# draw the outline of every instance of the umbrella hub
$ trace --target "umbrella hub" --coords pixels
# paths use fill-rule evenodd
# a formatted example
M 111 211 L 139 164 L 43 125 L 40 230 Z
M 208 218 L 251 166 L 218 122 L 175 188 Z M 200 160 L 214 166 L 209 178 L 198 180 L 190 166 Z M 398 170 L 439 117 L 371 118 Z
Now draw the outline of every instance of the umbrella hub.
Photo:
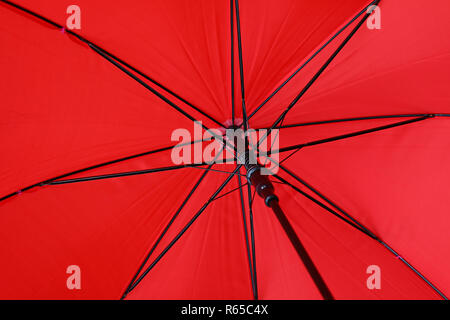
M 264 199 L 266 205 L 269 207 L 271 206 L 271 201 L 276 200 L 278 201 L 278 197 L 275 194 L 275 190 L 273 185 L 269 179 L 269 175 L 263 175 L 261 172 L 262 167 L 259 165 L 250 164 L 246 164 L 245 167 L 247 171 L 247 178 L 250 183 L 254 186 L 257 193 L 260 197 Z
M 278 198 L 275 194 L 275 190 L 273 185 L 270 181 L 268 175 L 261 174 L 262 166 L 257 163 L 256 156 L 249 148 L 249 144 L 248 139 L 244 138 L 245 134 L 241 135 L 236 133 L 233 137 L 235 147 L 237 147 L 236 152 L 236 157 L 243 163 L 245 168 L 247 172 L 246 175 L 249 182 L 255 189 L 259 196 L 264 199 L 266 205 L 270 208 L 272 200 L 277 200 L 278 203 Z M 228 129 L 237 130 L 239 129 L 239 125 L 228 123 Z

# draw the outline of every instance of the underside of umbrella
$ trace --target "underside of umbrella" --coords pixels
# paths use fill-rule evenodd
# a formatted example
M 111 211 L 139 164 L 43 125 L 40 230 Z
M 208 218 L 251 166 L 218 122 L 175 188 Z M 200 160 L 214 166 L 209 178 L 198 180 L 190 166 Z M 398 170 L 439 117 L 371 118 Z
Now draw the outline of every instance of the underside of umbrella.
M 72 1 L 26 0 L 0 1 L 0 151 L 0 298 L 7 299 L 445 299 L 450 292 L 450 279 L 446 267 L 450 260 L 449 240 L 450 122 L 450 9 L 449 1 L 363 0 L 180 0 L 128 1 L 80 0 L 82 29 L 66 28 L 67 10 Z M 203 137 L 180 146 L 171 140 L 172 133 L 181 127 L 194 137 L 196 130 L 223 132 L 227 129 L 264 130 L 267 134 L 253 145 L 245 138 L 243 154 L 238 152 L 235 141 L 222 140 L 221 150 L 232 155 L 227 163 L 201 162 L 173 164 L 173 149 L 206 147 Z M 251 149 L 278 139 L 280 143 L 256 164 L 249 163 Z M 68 284 L 70 266 L 77 266 L 82 287 L 71 288 Z M 381 29 L 367 27 L 376 13 L 381 15 Z M 269 162 L 277 167 L 273 175 L 262 175 L 262 167 Z M 372 270 L 380 277 L 376 286 L 370 285 Z

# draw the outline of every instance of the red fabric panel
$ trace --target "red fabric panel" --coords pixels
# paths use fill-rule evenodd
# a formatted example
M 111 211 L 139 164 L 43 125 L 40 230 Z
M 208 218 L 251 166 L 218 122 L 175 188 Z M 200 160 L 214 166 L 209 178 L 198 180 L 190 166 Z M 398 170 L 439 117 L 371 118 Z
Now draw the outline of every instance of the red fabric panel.
M 128 1 L 99 1 L 81 0 L 76 3 L 81 8 L 82 22 L 81 30 L 76 31 L 144 72 L 200 108 L 223 121 L 231 117 L 226 106 L 230 104 L 229 96 L 230 70 L 229 63 L 230 59 L 229 2 L 204 0 L 198 1 L 181 0 L 169 1 L 135 1 L 132 6 Z M 51 0 L 29 1 L 17 1 L 24 6 L 40 13 L 64 25 L 67 17 L 66 8 L 74 2 L 67 0 L 55 2 Z M 99 59 L 94 55 L 94 59 Z
M 449 224 L 448 213 L 449 200 L 447 184 L 449 177 L 449 156 L 447 151 L 450 145 L 446 138 L 450 124 L 446 118 L 434 118 L 417 123 L 372 134 L 303 149 L 287 161 L 286 165 L 378 235 L 421 272 L 441 290 L 448 294 L 449 279 L 446 269 L 450 256 L 446 248 Z
M 193 129 L 189 121 L 74 38 L 2 4 L 0 10 L 1 119 L 0 124 L 0 197 L 54 176 L 107 161 L 171 145 L 170 136 L 175 128 Z M 57 186 L 39 187 L 0 203 L 0 298 L 118 299 L 169 220 L 203 171 L 193 169 Z M 450 261 L 447 245 L 449 196 L 448 118 L 434 118 L 406 126 L 304 149 L 288 160 L 285 164 L 380 236 L 445 293 L 450 296 L 450 280 L 445 267 Z M 285 124 L 357 116 L 406 113 L 450 113 L 449 10 L 448 1 L 436 0 L 429 7 L 418 1 L 382 1 L 382 30 L 368 30 L 364 25 L 286 119 Z M 190 0 L 124 2 L 79 0 L 82 11 L 81 34 L 140 69 L 222 122 L 231 118 L 229 1 Z M 336 299 L 434 299 L 440 296 L 380 244 L 343 223 L 287 187 L 276 184 L 282 206 Z M 252 299 L 252 293 L 239 194 L 235 192 L 214 202 L 127 298 L 210 299 Z M 368 4 L 368 0 L 327 1 L 267 0 L 240 0 L 240 6 L 247 105 L 250 112 L 347 21 Z M 254 206 L 259 296 L 264 299 L 321 299 L 320 295 L 272 213 L 257 197 Z M 251 120 L 252 127 L 265 127 L 273 122 L 352 29 L 348 29 L 315 59 Z M 393 119 L 282 129 L 280 136 L 281 147 L 397 122 Z M 186 224 L 227 176 L 222 173 L 209 173 L 151 258 L 151 262 Z M 171 165 L 169 151 L 93 170 L 73 177 L 147 169 Z M 20 0 L 16 2 L 64 25 L 69 1 Z M 73 264 L 81 266 L 82 290 L 66 290 L 66 267 Z M 368 265 L 379 265 L 382 272 L 382 289 L 373 291 L 366 287 Z M 236 103 L 240 117 L 238 59 L 235 55 Z M 197 118 L 205 119 L 182 103 L 173 99 Z M 215 169 L 233 171 L 233 165 L 216 165 Z M 236 178 L 222 192 L 237 188 Z
M 276 188 L 284 211 L 329 288 L 336 299 L 439 299 L 439 296 L 398 259 L 376 241 L 343 222 L 287 186 L 276 184 Z M 299 267 L 300 259 L 293 249 L 273 213 L 259 199 L 255 204 L 257 227 L 258 260 L 260 268 L 261 298 L 272 299 L 286 298 L 291 299 L 321 299 L 309 277 L 304 278 L 306 271 Z M 381 272 L 381 290 L 369 290 L 366 283 L 369 274 L 365 272 L 370 265 L 379 265 Z M 271 246 L 278 241 L 277 250 L 267 251 Z M 262 220 L 266 220 L 271 227 L 262 228 Z
M 446 18 L 450 13 L 450 8 L 447 1 L 440 0 L 427 7 L 418 1 L 400 1 L 381 1 L 381 30 L 369 30 L 364 24 L 312 87 L 286 117 L 285 124 L 347 117 L 410 113 L 449 113 L 450 97 L 450 78 L 449 71 L 450 21 Z M 263 108 L 254 118 L 254 123 L 261 125 L 271 124 L 280 113 L 280 108 L 285 108 L 301 90 L 349 33 L 357 23 L 353 23 L 346 31 L 333 41 L 333 45 L 324 50 Z M 273 113 L 269 120 L 266 116 Z
M 249 268 L 244 234 L 242 214 L 238 191 L 212 202 L 185 234 L 130 294 L 126 299 L 183 299 L 187 297 L 194 299 L 251 299 L 252 295 Z M 161 252 L 195 214 L 226 178 L 224 174 L 216 176 L 213 172 L 200 186 L 196 195 L 170 229 L 167 235 L 146 266 Z M 234 178 L 222 193 L 228 192 L 237 187 L 237 182 Z M 222 170 L 229 170 L 231 166 L 221 166 L 216 167 Z
M 0 191 L 1 196 L 58 175 L 106 161 L 172 144 L 170 137 L 173 130 L 182 127 L 192 129 L 191 122 L 116 69 L 108 62 L 102 59 L 86 46 L 53 29 L 41 25 L 32 20 L 2 6 L 0 12 L 3 23 L 0 27 L 1 48 L 0 62 L 5 71 L 0 79 L 2 92 L 1 147 L 2 151 L 0 175 L 1 180 Z
M 0 237 L 2 257 L 2 284 L 1 297 L 5 299 L 18 298 L 71 299 L 78 298 L 119 299 L 138 267 L 144 255 L 184 198 L 187 189 L 191 188 L 201 172 L 196 171 L 186 172 L 179 171 L 140 176 L 47 187 L 32 192 L 28 192 L 2 204 L 0 219 L 3 227 Z M 66 268 L 70 265 L 78 265 L 81 269 L 81 290 L 68 290 L 66 286 Z
M 326 0 L 306 1 L 291 0 L 271 1 L 248 0 L 239 2 L 240 8 L 245 84 L 247 109 L 250 111 L 255 109 L 281 82 L 295 70 L 301 61 L 311 54 L 314 49 L 334 32 L 340 25 L 353 16 L 370 2 L 366 0 L 349 0 L 334 2 Z M 241 111 L 240 86 L 238 68 L 238 61 L 236 56 L 236 86 L 238 111 Z

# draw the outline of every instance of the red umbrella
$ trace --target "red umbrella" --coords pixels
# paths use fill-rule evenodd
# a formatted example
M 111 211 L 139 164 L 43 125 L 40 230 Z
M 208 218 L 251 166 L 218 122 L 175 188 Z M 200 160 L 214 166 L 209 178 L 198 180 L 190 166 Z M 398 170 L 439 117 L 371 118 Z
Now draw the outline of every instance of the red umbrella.
M 450 293 L 448 232 L 449 228 L 450 128 L 450 6 L 448 1 L 364 0 L 236 0 L 76 1 L 18 0 L 0 2 L 1 121 L 0 248 L 0 297 L 4 299 L 402 299 L 441 299 Z M 205 159 L 190 164 L 173 162 L 174 149 L 203 150 L 208 144 L 194 137 L 199 127 L 203 133 L 211 129 L 267 129 L 258 143 L 280 141 L 271 148 L 273 176 L 260 174 L 267 156 L 257 164 L 247 161 L 255 148 L 247 143 L 242 154 L 229 139 L 220 146 L 232 154 L 232 163 L 212 164 Z M 193 140 L 177 147 L 171 137 L 177 128 L 192 135 Z M 247 162 L 235 163 L 234 151 L 240 157 Z

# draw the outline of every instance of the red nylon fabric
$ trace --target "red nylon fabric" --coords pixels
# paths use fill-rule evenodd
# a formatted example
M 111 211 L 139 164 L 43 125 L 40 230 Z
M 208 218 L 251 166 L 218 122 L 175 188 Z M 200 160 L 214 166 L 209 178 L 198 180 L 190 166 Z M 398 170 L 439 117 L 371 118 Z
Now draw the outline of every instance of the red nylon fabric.
M 108 161 L 176 144 L 169 139 L 174 129 L 183 128 L 193 131 L 193 123 L 73 37 L 0 2 L 0 92 L 2 98 L 0 128 L 0 197 L 55 176 Z M 0 202 L 0 299 L 119 299 L 160 234 L 204 171 L 193 167 L 174 171 L 62 185 L 38 187 Z M 315 187 L 394 248 L 445 294 L 450 295 L 448 232 L 449 141 L 450 118 L 437 117 L 395 128 L 302 149 L 283 164 Z M 450 7 L 445 0 L 437 0 L 426 6 L 420 1 L 381 1 L 382 30 L 368 30 L 364 24 L 329 67 L 288 115 L 284 124 L 386 114 L 450 113 L 450 58 Z M 221 122 L 231 119 L 230 1 L 139 1 L 135 3 L 79 0 L 83 27 L 78 33 L 141 70 Z M 283 184 L 275 184 L 280 204 L 336 299 L 440 299 L 439 295 L 415 273 L 378 242 L 345 223 Z M 239 190 L 213 202 L 127 298 L 132 299 L 253 299 Z M 246 102 L 249 114 L 336 32 L 366 6 L 370 1 L 240 0 Z M 272 212 L 257 196 L 253 204 L 259 298 L 265 299 L 321 299 L 320 294 Z M 269 127 L 355 26 L 355 21 L 279 92 L 249 122 L 255 128 Z M 399 119 L 379 119 L 281 129 L 280 148 L 411 119 L 407 117 Z M 209 172 L 144 267 L 148 267 L 223 182 L 228 174 Z M 170 150 L 75 174 L 71 178 L 172 166 Z M 71 1 L 19 0 L 15 2 L 62 25 Z M 366 285 L 369 265 L 378 265 L 382 271 L 381 290 L 369 290 Z M 68 265 L 80 265 L 82 290 L 67 290 Z M 151 85 L 209 127 L 218 127 L 213 122 L 158 87 Z M 235 89 L 236 117 L 242 118 L 236 36 L 235 40 Z M 279 174 L 306 192 L 313 194 L 281 170 Z M 221 194 L 239 187 L 235 176 Z M 216 165 L 212 168 L 232 172 L 235 165 Z M 248 216 L 247 190 L 244 186 L 245 205 Z

